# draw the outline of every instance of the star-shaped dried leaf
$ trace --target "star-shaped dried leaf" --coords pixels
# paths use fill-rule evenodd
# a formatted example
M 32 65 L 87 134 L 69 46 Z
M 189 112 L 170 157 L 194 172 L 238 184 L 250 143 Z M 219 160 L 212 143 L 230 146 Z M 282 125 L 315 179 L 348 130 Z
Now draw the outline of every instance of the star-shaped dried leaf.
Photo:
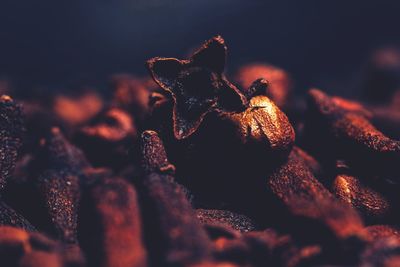
M 214 110 L 241 111 L 246 103 L 246 99 L 240 91 L 226 79 L 223 73 L 226 59 L 227 49 L 224 41 L 221 36 L 216 36 L 208 41 L 196 52 L 187 60 L 180 60 L 173 58 L 164 58 L 156 57 L 147 61 L 148 67 L 153 78 L 159 86 L 171 94 L 174 102 L 173 113 L 173 128 L 174 134 L 177 139 L 182 139 L 186 138 L 196 131 L 203 120 L 206 114 Z

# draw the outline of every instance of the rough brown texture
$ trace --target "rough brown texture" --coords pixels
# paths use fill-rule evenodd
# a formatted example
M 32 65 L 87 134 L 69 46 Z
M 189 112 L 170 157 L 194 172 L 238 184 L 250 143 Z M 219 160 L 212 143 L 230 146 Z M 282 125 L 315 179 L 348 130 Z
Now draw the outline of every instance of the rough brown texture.
M 400 141 L 390 139 L 372 125 L 362 107 L 354 109 L 339 103 L 321 91 L 316 89 L 309 91 L 310 101 L 310 112 L 314 112 L 313 118 L 309 122 L 310 131 L 316 130 L 312 124 L 319 124 L 324 126 L 322 133 L 318 136 L 314 136 L 315 140 L 330 143 L 333 153 L 329 156 L 334 156 L 341 157 L 347 160 L 355 167 L 363 168 L 366 172 L 371 171 L 394 180 L 399 179 L 395 174 L 400 162 Z M 374 168 L 368 168 L 368 164 L 374 162 Z
M 183 266 L 196 263 L 208 258 L 211 256 L 211 243 L 196 217 L 195 213 L 187 199 L 181 187 L 174 182 L 174 178 L 170 174 L 173 167 L 164 168 L 170 165 L 165 157 L 165 152 L 161 141 L 155 132 L 147 131 L 142 134 L 142 141 L 143 165 L 147 173 L 143 180 L 144 201 L 148 207 L 145 218 L 146 226 L 150 224 L 158 229 L 147 238 L 157 243 L 156 248 L 155 256 L 160 258 L 153 259 L 153 264 L 162 264 L 162 266 Z
M 293 152 L 287 162 L 268 178 L 268 187 L 271 191 L 288 210 L 290 214 L 296 217 L 318 222 L 323 226 L 328 228 L 337 238 L 347 238 L 352 236 L 356 236 L 361 234 L 363 226 L 363 222 L 356 212 L 348 205 L 344 205 L 337 200 L 313 175 L 310 170 Z
M 43 155 L 46 159 L 47 167 L 44 171 L 38 178 L 36 184 L 54 228 L 58 238 L 67 243 L 77 243 L 77 219 L 81 190 L 81 179 L 83 176 L 82 170 L 90 165 L 89 164 L 81 151 L 67 141 L 58 128 L 53 128 L 49 136 L 43 142 Z
M 215 224 L 220 224 L 225 225 L 234 229 L 241 232 L 247 232 L 255 230 L 256 226 L 252 220 L 244 215 L 233 212 L 226 210 L 217 210 L 197 209 L 196 212 L 199 219 L 202 223 Z
M 24 129 L 20 108 L 10 97 L 6 95 L 2 95 L 0 98 L 0 154 L 1 161 L 0 162 L 0 190 L 3 189 L 9 177 L 14 169 L 17 157 L 18 150 L 22 144 L 21 140 Z
M 387 216 L 390 211 L 390 203 L 388 199 L 383 195 L 375 190 L 364 184 L 356 177 L 350 175 L 344 174 L 339 174 L 335 179 L 332 186 L 332 191 L 337 197 L 345 202 L 350 204 L 356 208 L 362 214 L 367 217 L 372 217 L 372 219 Z

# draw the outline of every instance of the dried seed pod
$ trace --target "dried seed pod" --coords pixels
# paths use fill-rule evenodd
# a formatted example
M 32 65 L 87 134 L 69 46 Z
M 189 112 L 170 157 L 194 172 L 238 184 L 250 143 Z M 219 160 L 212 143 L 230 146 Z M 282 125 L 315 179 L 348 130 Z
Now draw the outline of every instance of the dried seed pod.
M 316 89 L 309 91 L 310 99 L 310 119 L 307 124 L 310 141 L 313 139 L 314 144 L 326 144 L 321 149 L 333 151 L 328 156 L 333 157 L 346 159 L 354 168 L 358 168 L 370 174 L 375 173 L 383 177 L 387 176 L 393 180 L 398 179 L 396 172 L 400 162 L 400 141 L 392 140 L 376 129 L 370 122 L 364 112 L 350 110 L 343 105 L 340 105 L 327 95 Z M 322 156 L 328 154 L 322 152 L 320 147 L 319 152 Z M 368 168 L 370 162 L 373 162 L 373 168 Z M 318 137 L 314 134 L 318 128 Z
M 70 261 L 65 258 L 63 249 L 61 245 L 38 233 L 30 233 L 20 229 L 11 227 L 2 226 L 0 229 L 0 261 L 3 266 L 28 267 L 56 267 L 83 266 L 83 261 Z
M 18 150 L 21 145 L 21 140 L 24 130 L 24 126 L 21 114 L 21 109 L 10 97 L 6 95 L 2 95 L 0 98 L 0 115 L 1 113 L 0 122 L 0 156 L 1 160 L 0 165 L 0 190 L 3 189 L 9 177 L 12 173 L 15 167 L 17 156 Z
M 292 89 L 292 84 L 291 80 L 289 76 L 284 70 L 274 66 L 266 64 L 255 63 L 251 63 L 243 66 L 236 72 L 235 79 L 242 88 L 252 88 L 251 86 L 255 80 L 262 78 L 268 81 L 268 86 L 265 86 L 262 91 L 262 94 L 270 98 L 275 104 L 281 108 L 284 108 L 288 106 Z
M 67 141 L 58 128 L 53 128 L 49 136 L 42 141 L 43 151 L 43 163 L 46 167 L 45 171 L 37 178 L 36 185 L 40 195 L 43 200 L 47 215 L 51 219 L 51 224 L 46 227 L 49 232 L 54 234 L 62 241 L 68 243 L 77 243 L 77 215 L 79 204 L 84 168 L 89 167 L 89 164 L 81 151 Z
M 255 223 L 249 218 L 247 216 L 226 210 L 215 210 L 201 209 L 197 209 L 196 212 L 200 222 L 210 224 L 218 224 L 225 225 L 233 229 L 241 232 L 245 232 L 254 231 L 256 227 Z
M 195 132 L 200 125 L 206 115 L 214 110 L 238 111 L 243 110 L 246 100 L 243 94 L 233 85 L 226 79 L 223 73 L 225 65 L 227 50 L 224 40 L 220 36 L 216 36 L 208 41 L 197 51 L 192 56 L 189 60 L 180 60 L 172 58 L 154 58 L 147 61 L 148 67 L 153 78 L 159 86 L 171 94 L 174 102 L 173 111 L 173 128 L 175 139 L 185 139 Z
M 36 231 L 35 227 L 28 221 L 22 216 L 15 211 L 5 203 L 2 201 L 0 201 L 0 225 L 5 225 L 12 226 L 28 230 L 29 231 Z
M 136 194 L 134 187 L 126 181 L 120 178 L 109 178 L 100 180 L 87 188 L 86 192 L 83 196 L 80 212 L 79 238 L 82 248 L 86 255 L 89 266 L 114 267 L 118 267 L 135 266 L 140 267 L 147 266 L 147 255 L 142 238 L 142 225 L 140 212 Z
M 162 127 L 161 133 L 166 143 L 171 160 L 178 168 L 180 182 L 192 190 L 196 197 L 194 202 L 200 203 L 204 206 L 222 207 L 224 202 L 230 203 L 238 200 L 236 195 L 243 192 L 244 188 L 251 190 L 259 177 L 265 176 L 269 169 L 273 169 L 288 157 L 294 141 L 294 130 L 285 114 L 267 97 L 256 93 L 250 100 L 237 88 L 229 82 L 223 74 L 227 50 L 224 40 L 219 35 L 207 41 L 189 60 L 181 60 L 170 58 L 154 58 L 148 61 L 148 67 L 153 78 L 172 98 L 171 102 L 164 102 L 163 107 L 156 108 L 163 111 L 164 119 L 157 118 L 158 121 L 170 122 L 172 117 L 171 127 Z M 255 82 L 252 88 L 263 87 L 265 83 L 261 80 Z M 268 167 L 264 164 L 267 159 L 269 163 Z M 228 183 L 230 190 L 225 190 Z M 246 181 L 242 177 L 249 177 Z M 180 178 L 184 176 L 187 180 Z M 173 111 L 168 110 L 169 106 Z
M 84 151 L 86 155 L 93 165 L 98 166 L 107 166 L 115 168 L 119 168 L 130 162 L 127 156 L 128 151 L 136 137 L 136 127 L 132 117 L 126 112 L 117 108 L 112 108 L 100 114 L 90 125 L 83 127 L 75 137 L 76 142 Z M 100 154 L 99 151 L 103 151 Z
M 373 189 L 368 183 L 364 182 L 367 179 L 360 179 L 347 171 L 343 171 L 343 166 L 338 171 L 338 173 L 332 184 L 332 192 L 340 199 L 345 202 L 350 204 L 358 210 L 363 215 L 366 220 L 373 221 L 381 220 L 383 218 L 387 218 L 392 209 L 391 204 L 388 198 L 380 192 Z
M 173 174 L 175 169 L 168 161 L 162 142 L 155 131 L 145 131 L 142 135 L 142 144 L 143 166 L 146 173 L 143 182 L 143 203 L 148 208 L 144 210 L 145 216 L 145 226 L 149 227 L 146 232 L 147 234 L 147 239 L 152 246 L 151 251 L 155 254 L 150 258 L 154 259 L 153 264 L 161 266 L 184 266 L 206 261 L 211 257 L 211 243 L 196 217 L 195 213 L 180 186 L 174 182 Z
M 292 152 L 286 164 L 277 169 L 268 179 L 268 189 L 273 195 L 274 203 L 279 206 L 274 209 L 279 211 L 277 215 L 290 216 L 283 221 L 297 219 L 296 223 L 292 224 L 288 221 L 284 223 L 299 235 L 304 235 L 305 240 L 309 240 L 316 239 L 323 242 L 330 242 L 327 240 L 345 240 L 354 237 L 363 238 L 363 223 L 356 211 L 351 208 L 351 206 L 341 202 L 334 197 L 313 175 L 302 159 Z M 282 219 L 277 223 L 281 223 Z
M 290 151 L 294 142 L 295 134 L 293 128 L 285 114 L 267 97 L 263 96 L 255 96 L 250 100 L 248 108 L 243 112 L 239 113 L 225 114 L 221 115 L 222 120 L 228 120 L 233 124 L 236 129 L 234 129 L 242 144 L 246 144 L 258 146 L 265 146 L 265 151 L 272 151 L 272 153 L 278 157 L 286 158 Z

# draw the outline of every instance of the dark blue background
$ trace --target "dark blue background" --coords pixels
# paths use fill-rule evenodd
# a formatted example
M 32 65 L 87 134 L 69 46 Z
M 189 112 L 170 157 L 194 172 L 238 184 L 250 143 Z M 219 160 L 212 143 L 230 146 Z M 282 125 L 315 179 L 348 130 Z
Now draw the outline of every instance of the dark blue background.
M 368 0 L 327 1 L 317 0 L 313 1 L 297 0 L 290 1 L 186 0 L 165 1 L 159 0 L 96 0 L 65 1 L 45 0 L 0 0 L 0 77 L 11 79 L 18 88 L 44 87 L 49 88 L 74 88 L 78 85 L 103 85 L 110 74 L 121 72 L 135 72 L 145 75 L 144 60 L 154 56 L 184 56 L 188 51 L 213 35 L 220 34 L 224 37 L 229 47 L 228 70 L 232 71 L 242 63 L 250 61 L 266 61 L 287 69 L 295 79 L 297 87 L 302 90 L 310 86 L 329 87 L 323 89 L 339 91 L 344 94 L 352 88 L 361 66 L 373 49 L 390 44 L 398 45 L 400 41 L 400 1 Z

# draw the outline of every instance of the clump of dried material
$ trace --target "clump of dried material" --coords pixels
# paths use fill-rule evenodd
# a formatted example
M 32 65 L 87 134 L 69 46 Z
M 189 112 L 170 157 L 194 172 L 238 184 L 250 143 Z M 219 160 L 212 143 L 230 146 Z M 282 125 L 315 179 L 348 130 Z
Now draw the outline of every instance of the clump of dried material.
M 321 91 L 316 89 L 309 91 L 310 101 L 310 110 L 309 119 L 307 127 L 310 140 L 315 139 L 313 144 L 323 142 L 327 145 L 323 149 L 330 149 L 331 153 L 323 153 L 322 149 L 315 148 L 317 149 L 322 158 L 322 153 L 326 156 L 346 159 L 352 166 L 361 168 L 365 171 L 377 172 L 381 176 L 387 175 L 394 180 L 398 177 L 391 177 L 398 168 L 400 161 L 400 142 L 389 138 L 373 126 L 362 108 L 349 108 L 341 102 L 336 101 Z M 367 168 L 372 161 L 374 168 Z M 318 127 L 321 132 L 316 133 Z
M 294 224 L 288 224 L 288 227 L 293 228 L 300 235 L 305 234 L 309 240 L 314 238 L 319 239 L 329 238 L 333 235 L 333 239 L 345 240 L 352 237 L 362 237 L 363 227 L 363 222 L 357 213 L 348 205 L 342 203 L 335 198 L 314 176 L 302 159 L 298 157 L 295 153 L 291 153 L 286 164 L 277 169 L 268 179 L 268 189 L 273 195 L 279 206 L 272 207 L 280 213 L 288 212 L 287 216 L 298 222 Z
M 107 267 L 124 267 L 128 266 L 137 267 L 143 267 L 147 266 L 147 255 L 142 238 L 143 232 L 141 217 L 136 192 L 133 186 L 121 178 L 108 178 L 100 180 L 87 188 L 86 192 L 83 197 L 80 219 L 79 233 L 81 245 L 87 257 L 88 262 L 90 266 Z
M 244 95 L 233 85 L 228 81 L 223 73 L 225 65 L 227 49 L 224 41 L 221 36 L 216 36 L 208 41 L 187 60 L 180 60 L 172 58 L 153 58 L 148 61 L 148 67 L 153 78 L 159 86 L 171 94 L 174 103 L 173 110 L 173 128 L 174 134 L 177 139 L 183 139 L 188 137 L 196 131 L 207 114 L 213 111 L 219 110 L 228 111 L 235 111 L 242 110 L 246 102 Z
M 210 224 L 218 224 L 225 225 L 233 229 L 241 232 L 245 232 L 254 231 L 256 227 L 255 223 L 249 218 L 247 216 L 226 210 L 217 210 L 201 209 L 197 209 L 196 212 L 200 222 Z
M 24 126 L 21 114 L 21 110 L 19 106 L 15 103 L 13 99 L 6 95 L 2 95 L 0 98 L 0 160 L 1 158 L 0 167 L 0 190 L 3 189 L 9 177 L 12 173 L 14 169 L 18 153 L 18 150 L 22 144 L 21 140 L 24 130 Z
M 223 202 L 235 202 L 238 194 L 245 194 L 250 191 L 263 175 L 286 159 L 292 147 L 295 137 L 294 130 L 287 117 L 268 97 L 259 94 L 260 90 L 266 86 L 266 82 L 262 80 L 256 81 L 251 88 L 249 94 L 245 95 L 225 78 L 224 72 L 227 50 L 224 40 L 218 36 L 209 40 L 187 60 L 180 60 L 172 58 L 154 58 L 148 61 L 148 67 L 153 78 L 170 97 L 171 101 L 167 101 L 164 96 L 155 101 L 158 120 L 163 127 L 157 128 L 164 139 L 171 159 L 177 167 L 178 177 L 183 184 L 191 189 L 196 196 L 195 201 L 216 207 L 221 207 Z M 270 162 L 265 169 L 265 161 Z M 229 183 L 230 190 L 225 190 Z
M 264 79 L 268 82 L 268 86 L 265 87 L 261 93 L 266 96 L 270 98 L 275 104 L 281 108 L 284 108 L 288 106 L 292 89 L 292 84 L 291 80 L 289 76 L 284 70 L 274 66 L 266 64 L 256 63 L 243 65 L 237 72 L 235 76 L 235 79 L 241 87 L 245 89 L 250 88 L 254 81 L 258 79 Z
M 120 168 L 128 162 L 128 151 L 135 139 L 137 131 L 133 118 L 124 110 L 117 108 L 112 108 L 107 110 L 94 119 L 93 122 L 88 125 L 81 128 L 81 129 L 75 138 L 76 143 L 84 150 L 87 157 L 95 166 L 108 166 L 116 168 Z M 103 151 L 100 154 L 99 151 Z
M 233 124 L 234 130 L 239 138 L 241 144 L 247 145 L 253 145 L 259 147 L 264 147 L 265 151 L 271 151 L 275 156 L 285 158 L 291 150 L 295 136 L 294 130 L 285 114 L 267 97 L 263 96 L 256 96 L 250 99 L 248 108 L 244 112 L 221 115 L 222 120 L 226 120 Z
M 374 221 L 390 216 L 389 213 L 392 209 L 389 199 L 380 192 L 375 190 L 360 178 L 353 175 L 343 167 L 343 163 L 337 163 L 341 165 L 338 169 L 338 173 L 332 184 L 332 191 L 337 197 L 345 202 L 350 204 L 356 208 L 365 218 Z
M 101 111 L 103 107 L 103 101 L 100 96 L 94 91 L 86 91 L 81 95 L 74 97 L 75 96 L 58 95 L 54 98 L 53 109 L 56 115 L 62 120 L 71 126 L 79 125 L 84 123 L 88 121 Z
M 146 239 L 150 242 L 152 250 L 154 254 L 150 256 L 154 264 L 161 266 L 184 266 L 204 261 L 211 257 L 211 242 L 208 238 L 206 233 L 197 219 L 195 213 L 186 197 L 185 193 L 179 185 L 174 182 L 174 167 L 168 161 L 162 142 L 155 131 L 145 131 L 142 135 L 142 144 L 143 166 L 146 174 L 143 178 L 143 203 L 147 208 L 144 212 L 145 227 L 149 227 L 147 233 Z
M 53 128 L 49 136 L 42 142 L 43 148 L 43 152 L 42 156 L 46 167 L 44 171 L 38 178 L 36 182 L 39 193 L 43 200 L 49 217 L 50 218 L 55 232 L 58 238 L 67 243 L 77 243 L 77 216 L 81 191 L 81 187 L 83 174 L 83 169 L 89 166 L 89 164 L 81 151 L 67 141 L 58 128 Z

